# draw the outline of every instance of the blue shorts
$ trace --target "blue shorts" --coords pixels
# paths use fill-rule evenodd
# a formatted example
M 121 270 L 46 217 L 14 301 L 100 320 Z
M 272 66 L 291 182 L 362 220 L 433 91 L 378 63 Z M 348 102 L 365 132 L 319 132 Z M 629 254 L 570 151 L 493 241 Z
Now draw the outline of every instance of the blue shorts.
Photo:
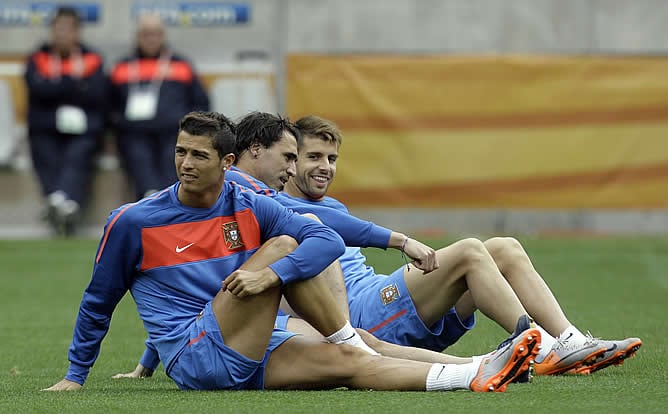
M 291 316 L 279 310 L 277 318 L 276 318 L 274 327 L 275 329 L 286 330 L 287 332 L 287 324 L 288 320 Z
M 184 332 L 190 339 L 180 354 L 172 364 L 167 374 L 177 385 L 181 390 L 256 390 L 264 388 L 264 372 L 271 352 L 295 334 L 279 329 L 274 329 L 264 358 L 260 361 L 253 360 L 226 346 L 213 311 L 209 302 L 200 316 Z
M 404 266 L 389 275 L 378 275 L 359 280 L 355 286 L 355 292 L 349 292 L 349 300 L 351 320 L 351 324 L 356 327 L 365 329 L 378 338 L 391 343 L 402 345 L 422 348 L 440 352 L 457 341 L 461 336 L 474 327 L 476 319 L 473 315 L 463 322 L 453 307 L 445 316 L 430 327 L 425 326 L 418 314 L 403 277 Z

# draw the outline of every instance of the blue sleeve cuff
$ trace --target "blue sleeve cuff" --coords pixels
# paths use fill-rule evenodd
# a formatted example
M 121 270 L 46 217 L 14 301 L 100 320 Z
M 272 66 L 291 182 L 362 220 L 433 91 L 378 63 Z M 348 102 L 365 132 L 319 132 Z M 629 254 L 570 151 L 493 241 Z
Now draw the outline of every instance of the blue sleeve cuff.
M 375 247 L 384 249 L 388 249 L 389 242 L 392 232 L 391 230 L 375 224 L 373 224 L 369 236 L 369 247 Z
M 147 346 L 139 362 L 142 366 L 153 371 L 155 371 L 160 363 L 159 355 L 156 350 L 152 348 Z
M 274 271 L 281 281 L 282 285 L 284 285 L 288 283 L 300 279 L 296 276 L 298 275 L 298 270 L 291 261 L 285 258 L 283 258 L 268 266 Z

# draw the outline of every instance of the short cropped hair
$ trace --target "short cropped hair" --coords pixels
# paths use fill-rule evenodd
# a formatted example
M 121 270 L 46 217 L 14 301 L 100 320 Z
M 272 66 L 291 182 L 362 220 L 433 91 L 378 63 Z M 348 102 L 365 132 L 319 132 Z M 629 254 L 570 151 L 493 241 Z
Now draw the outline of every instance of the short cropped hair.
M 298 141 L 300 133 L 296 127 L 288 118 L 284 118 L 279 115 L 263 112 L 251 112 L 242 118 L 237 125 L 237 154 L 241 154 L 245 151 L 249 150 L 252 145 L 259 144 L 265 148 L 269 148 L 277 142 L 281 140 L 283 132 L 287 132 L 294 136 Z
M 184 131 L 191 135 L 211 137 L 212 146 L 218 153 L 221 160 L 226 154 L 235 153 L 236 145 L 236 127 L 234 123 L 224 115 L 216 112 L 195 111 L 187 114 L 182 118 L 179 124 L 179 131 Z
M 63 17 L 69 17 L 73 18 L 77 27 L 81 26 L 81 17 L 77 10 L 73 7 L 69 6 L 59 6 L 55 12 L 51 20 L 52 25 L 58 18 Z
M 343 137 L 341 131 L 335 123 L 329 120 L 313 115 L 308 115 L 298 119 L 295 123 L 296 127 L 300 130 L 302 136 L 298 140 L 298 145 L 301 149 L 303 141 L 303 136 L 313 136 L 327 142 L 334 142 L 337 144 L 337 148 L 342 145 Z

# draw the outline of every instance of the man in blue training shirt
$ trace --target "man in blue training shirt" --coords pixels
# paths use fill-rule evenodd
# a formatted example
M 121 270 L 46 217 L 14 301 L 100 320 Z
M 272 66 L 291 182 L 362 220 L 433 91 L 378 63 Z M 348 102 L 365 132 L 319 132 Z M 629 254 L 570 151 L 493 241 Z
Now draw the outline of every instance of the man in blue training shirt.
M 379 338 L 389 342 L 441 351 L 456 341 L 473 326 L 475 309 L 479 309 L 511 333 L 518 317 L 527 313 L 539 323 L 543 340 L 542 348 L 536 362 L 536 372 L 543 375 L 558 374 L 571 370 L 581 373 L 589 373 L 622 361 L 635 353 L 642 343 L 637 337 L 618 341 L 597 340 L 584 335 L 569 322 L 552 293 L 535 269 L 518 240 L 498 237 L 482 242 L 475 239 L 461 240 L 436 252 L 438 268 L 428 273 L 422 271 L 418 263 L 403 266 L 389 276 L 377 275 L 372 267 L 367 266 L 359 248 L 348 247 L 339 260 L 343 269 L 353 327 L 364 328 Z M 307 116 L 295 122 L 300 131 L 296 175 L 286 184 L 276 201 L 299 213 L 312 212 L 327 224 L 332 209 L 349 214 L 344 204 L 325 195 L 336 173 L 336 163 L 342 136 L 336 125 L 319 117 Z M 404 235 L 404 243 L 392 242 L 393 232 L 387 247 L 398 247 L 407 252 L 413 241 Z
M 114 309 L 125 293 L 130 289 L 151 342 L 156 348 L 168 376 L 182 389 L 307 389 L 346 386 L 351 388 L 389 390 L 442 390 L 505 391 L 508 383 L 527 370 L 530 359 L 536 354 L 540 338 L 539 330 L 530 329 L 517 336 L 500 351 L 468 364 L 431 364 L 372 355 L 356 347 L 330 344 L 273 328 L 281 294 L 319 331 L 332 331 L 337 328 L 327 315 L 337 308 L 312 306 L 315 301 L 309 281 L 343 253 L 344 247 L 340 237 L 328 227 L 289 211 L 269 197 L 263 197 L 224 180 L 225 172 L 234 161 L 234 125 L 224 116 L 213 113 L 190 113 L 181 120 L 175 151 L 175 161 L 179 182 L 140 202 L 123 206 L 111 213 L 97 252 L 91 281 L 83 295 L 69 353 L 70 365 L 66 377 L 46 390 L 55 391 L 81 389 L 97 357 Z

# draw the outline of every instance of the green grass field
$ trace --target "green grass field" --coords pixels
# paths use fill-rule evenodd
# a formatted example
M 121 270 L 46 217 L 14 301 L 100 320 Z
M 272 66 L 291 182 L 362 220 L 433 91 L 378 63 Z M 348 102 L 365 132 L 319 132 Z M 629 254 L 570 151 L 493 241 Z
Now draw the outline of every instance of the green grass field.
M 153 378 L 141 380 L 111 380 L 112 374 L 133 369 L 143 349 L 144 333 L 130 297 L 126 296 L 117 310 L 97 361 L 83 390 L 75 393 L 46 393 L 39 390 L 59 381 L 67 370 L 67 351 L 80 298 L 88 281 L 97 241 L 86 240 L 22 241 L 0 241 L 0 310 L 1 332 L 0 413 L 31 412 L 181 412 L 288 413 L 311 412 L 327 413 L 450 412 L 482 413 L 507 412 L 666 412 L 668 403 L 668 323 L 665 318 L 668 307 L 668 239 L 626 239 L 597 239 L 523 240 L 536 266 L 552 288 L 573 324 L 598 336 L 613 338 L 638 335 L 645 342 L 637 356 L 619 367 L 611 367 L 590 376 L 537 377 L 532 384 L 510 385 L 507 393 L 479 394 L 464 391 L 445 393 L 409 393 L 336 390 L 321 392 L 180 392 L 160 370 Z M 477 328 L 448 351 L 457 355 L 479 354 L 490 349 L 507 335 L 499 328 L 479 315 Z M 400 254 L 370 251 L 368 260 L 380 271 L 389 272 L 401 264 Z M 446 240 L 431 240 L 433 246 L 443 245 Z

